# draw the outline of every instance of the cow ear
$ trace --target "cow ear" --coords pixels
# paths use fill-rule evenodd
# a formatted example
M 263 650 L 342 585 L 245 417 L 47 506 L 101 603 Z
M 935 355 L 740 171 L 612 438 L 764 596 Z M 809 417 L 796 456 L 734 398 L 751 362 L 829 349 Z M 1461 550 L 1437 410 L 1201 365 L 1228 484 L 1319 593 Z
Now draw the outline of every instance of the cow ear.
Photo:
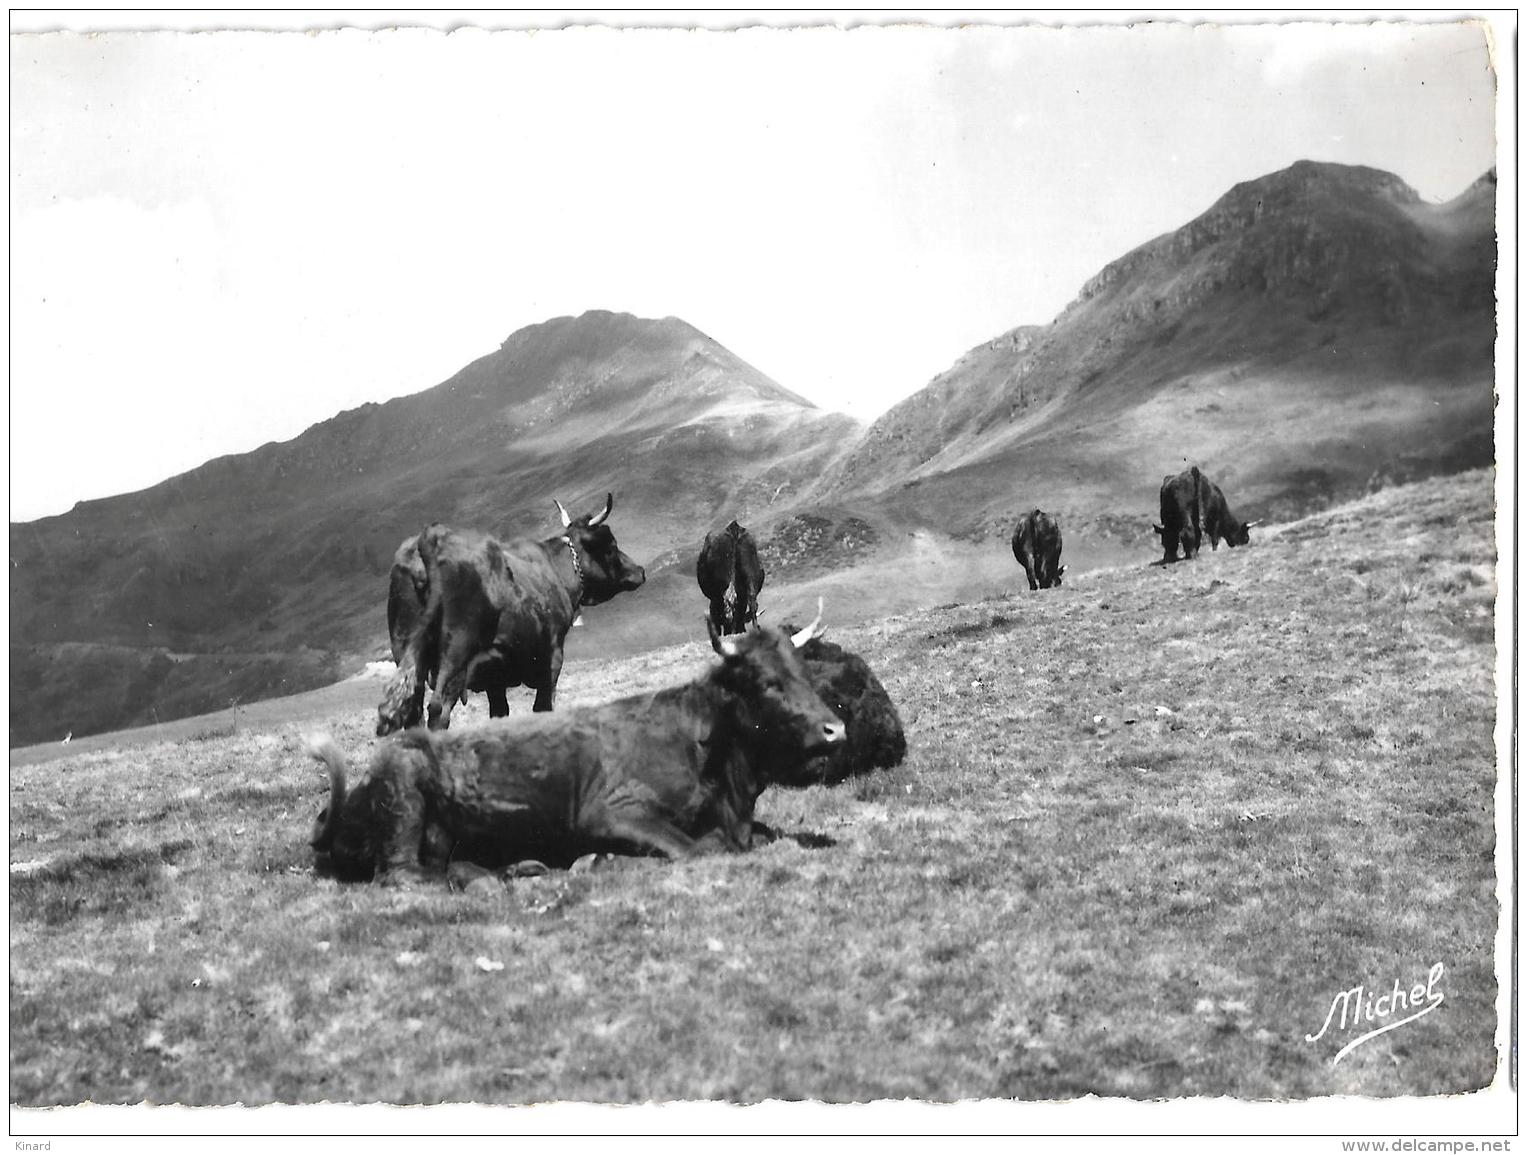
M 1163 526 L 1153 523 L 1152 527 L 1154 532 L 1159 536 L 1164 536 L 1166 531 Z

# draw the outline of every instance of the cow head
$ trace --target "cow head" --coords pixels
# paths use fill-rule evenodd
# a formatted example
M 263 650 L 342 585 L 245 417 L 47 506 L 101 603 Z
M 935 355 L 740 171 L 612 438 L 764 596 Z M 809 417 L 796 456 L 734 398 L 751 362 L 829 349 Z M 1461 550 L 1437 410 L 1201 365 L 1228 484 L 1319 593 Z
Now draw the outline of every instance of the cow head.
M 737 720 L 764 747 L 761 762 L 772 783 L 805 786 L 821 780 L 822 766 L 811 761 L 845 739 L 845 725 L 817 694 L 799 650 L 820 633 L 820 602 L 818 616 L 811 624 L 793 635 L 780 628 L 760 627 L 739 635 L 722 637 L 707 617 L 706 622 L 714 650 L 724 659 L 716 680 L 736 698 L 743 716 Z
M 1239 524 L 1226 534 L 1226 544 L 1232 547 L 1244 545 L 1249 545 L 1250 539 L 1249 530 L 1256 525 L 1257 521 L 1253 520 Z
M 606 601 L 621 592 L 638 589 L 645 580 L 645 570 L 619 549 L 612 531 L 604 523 L 613 509 L 613 494 L 608 494 L 605 508 L 597 513 L 573 519 L 559 501 L 554 500 L 564 527 L 564 536 L 575 552 L 581 571 L 584 605 L 596 605 Z

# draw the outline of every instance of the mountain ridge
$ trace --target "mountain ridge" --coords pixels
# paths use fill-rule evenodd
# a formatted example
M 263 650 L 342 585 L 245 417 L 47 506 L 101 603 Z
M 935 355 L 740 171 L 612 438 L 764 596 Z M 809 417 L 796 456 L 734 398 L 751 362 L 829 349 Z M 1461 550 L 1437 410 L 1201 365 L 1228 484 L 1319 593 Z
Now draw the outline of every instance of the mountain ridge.
M 1063 475 L 1081 481 L 1076 507 L 1116 497 L 1119 486 L 1090 487 L 1083 475 L 1102 465 L 1122 478 L 1154 440 L 1178 441 L 1176 452 L 1159 454 L 1156 476 L 1188 457 L 1214 464 L 1229 449 L 1234 399 L 1256 385 L 1315 406 L 1361 407 L 1382 390 L 1419 387 L 1434 400 L 1449 399 L 1448 378 L 1466 379 L 1469 403 L 1457 423 L 1478 426 L 1493 375 L 1494 183 L 1487 174 L 1445 205 L 1428 205 L 1398 177 L 1373 169 L 1302 161 L 1276 173 L 1236 185 L 1199 216 L 1108 263 L 1047 325 L 1021 326 L 973 349 L 926 387 L 883 414 L 817 488 L 822 497 L 891 499 L 913 487 L 946 487 L 974 471 L 1010 468 L 1018 479 L 1035 472 L 1050 501 L 1066 500 Z M 1463 447 L 1449 419 L 1448 443 L 1432 454 L 1414 437 L 1404 447 L 1406 477 L 1440 465 L 1477 463 L 1477 446 Z M 1248 478 L 1233 462 L 1221 468 L 1232 479 L 1252 481 L 1258 499 L 1276 503 L 1284 497 L 1271 462 Z M 1149 428 L 1132 437 L 1100 435 L 1100 429 L 1143 415 Z M 1233 401 L 1215 410 L 1183 403 L 1203 393 Z M 1358 448 L 1353 458 L 1360 473 L 1378 450 Z M 1356 473 L 1349 469 L 1331 481 L 1349 488 Z M 1078 448 L 1066 456 L 1055 442 L 1070 439 Z M 1294 457 L 1311 456 L 1297 443 L 1289 447 Z

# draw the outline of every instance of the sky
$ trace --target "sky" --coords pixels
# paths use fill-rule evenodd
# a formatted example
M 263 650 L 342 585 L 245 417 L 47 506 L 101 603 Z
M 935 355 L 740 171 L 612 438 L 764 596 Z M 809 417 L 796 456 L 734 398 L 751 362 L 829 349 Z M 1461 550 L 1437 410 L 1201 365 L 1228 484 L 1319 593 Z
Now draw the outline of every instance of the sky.
M 290 438 L 341 410 L 433 387 L 525 325 L 594 308 L 683 318 L 792 391 L 867 422 L 925 384 L 970 348 L 1018 325 L 1049 322 L 1107 262 L 1202 213 L 1233 185 L 1309 158 L 1392 170 L 1432 201 L 1452 198 L 1495 163 L 1495 71 L 1479 24 L 1298 24 L 670 29 L 454 30 L 49 34 L 11 35 L 10 519 L 63 513 L 79 500 L 140 489 L 219 456 Z

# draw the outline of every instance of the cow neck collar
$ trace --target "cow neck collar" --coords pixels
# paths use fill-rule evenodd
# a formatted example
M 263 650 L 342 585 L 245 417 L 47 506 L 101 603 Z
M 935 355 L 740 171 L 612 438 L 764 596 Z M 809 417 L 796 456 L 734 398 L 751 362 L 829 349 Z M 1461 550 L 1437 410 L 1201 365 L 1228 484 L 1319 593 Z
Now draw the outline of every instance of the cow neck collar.
M 585 585 L 584 571 L 578 556 L 577 550 L 569 536 L 563 535 L 560 540 L 566 545 L 577 581 L 578 585 L 574 598 L 574 608 L 576 609 L 582 604 Z

